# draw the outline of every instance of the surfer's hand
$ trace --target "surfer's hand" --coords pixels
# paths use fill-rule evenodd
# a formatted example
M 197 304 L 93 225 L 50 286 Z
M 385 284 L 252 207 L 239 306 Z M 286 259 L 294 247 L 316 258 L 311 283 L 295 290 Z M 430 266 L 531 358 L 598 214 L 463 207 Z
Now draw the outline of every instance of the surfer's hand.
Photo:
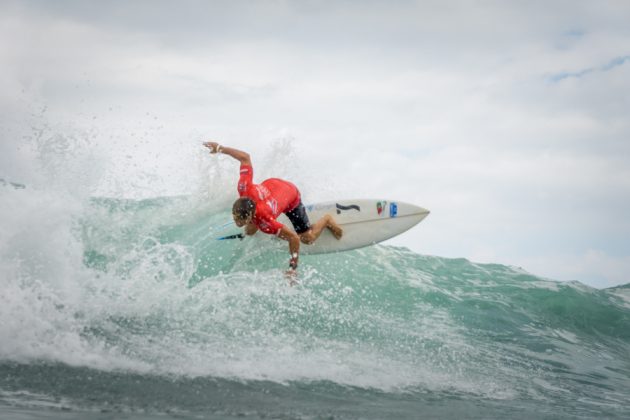
M 202 144 L 209 149 L 210 149 L 210 153 L 218 153 L 220 150 L 220 145 L 216 142 L 206 142 Z
M 290 286 L 294 286 L 299 284 L 297 277 L 297 270 L 292 268 L 285 272 L 285 277 L 287 280 Z

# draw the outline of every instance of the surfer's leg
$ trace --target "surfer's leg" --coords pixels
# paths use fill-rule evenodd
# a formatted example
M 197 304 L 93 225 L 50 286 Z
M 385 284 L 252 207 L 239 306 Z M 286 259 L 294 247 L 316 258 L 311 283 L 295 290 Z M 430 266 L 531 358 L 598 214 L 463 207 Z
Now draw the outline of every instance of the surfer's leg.
M 311 229 L 301 234 L 300 233 L 300 238 L 303 243 L 309 245 L 315 242 L 320 235 L 324 228 L 328 228 L 336 239 L 340 239 L 343 234 L 342 228 L 338 226 L 331 215 L 325 215 L 314 224 L 312 225 Z
M 331 232 L 336 239 L 339 240 L 343 235 L 343 230 L 336 222 L 333 217 L 329 215 L 329 219 L 326 226 Z
M 340 239 L 344 231 L 336 223 L 331 215 L 326 215 L 319 220 L 313 226 L 310 222 L 305 208 L 301 202 L 292 210 L 285 213 L 285 214 L 290 220 L 296 232 L 300 237 L 302 243 L 309 245 L 316 241 L 324 228 L 328 228 L 332 233 L 335 238 Z

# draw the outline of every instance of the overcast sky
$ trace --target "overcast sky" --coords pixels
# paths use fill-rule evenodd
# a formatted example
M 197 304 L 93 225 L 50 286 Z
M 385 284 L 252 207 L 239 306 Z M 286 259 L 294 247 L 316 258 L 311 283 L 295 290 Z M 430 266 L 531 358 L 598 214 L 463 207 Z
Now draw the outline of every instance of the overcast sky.
M 32 169 L 17 146 L 29 132 L 89 141 L 103 156 L 105 174 L 94 193 L 132 196 L 185 193 L 202 140 L 210 139 L 251 152 L 259 174 L 289 176 L 304 189 L 306 201 L 356 197 L 388 198 L 415 203 L 433 212 L 422 224 L 390 243 L 407 246 L 419 253 L 515 265 L 541 276 L 605 287 L 630 281 L 630 1 L 615 1 L 23 1 L 0 1 L 1 178 L 27 183 Z M 271 156 L 289 150 L 293 161 Z

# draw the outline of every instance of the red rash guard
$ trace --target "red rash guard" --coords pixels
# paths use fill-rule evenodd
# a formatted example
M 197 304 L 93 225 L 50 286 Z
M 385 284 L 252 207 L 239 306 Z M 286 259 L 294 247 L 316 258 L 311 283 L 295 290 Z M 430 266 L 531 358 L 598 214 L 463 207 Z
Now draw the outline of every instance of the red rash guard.
M 240 176 L 238 186 L 238 190 L 240 197 L 246 197 L 251 199 L 256 203 L 255 213 L 252 222 L 262 231 L 268 234 L 278 235 L 283 225 L 276 220 L 279 215 L 292 210 L 298 206 L 301 200 L 299 191 L 295 185 L 287 181 L 275 178 L 271 178 L 264 181 L 260 184 L 253 184 L 253 168 L 249 165 L 241 165 L 240 170 Z

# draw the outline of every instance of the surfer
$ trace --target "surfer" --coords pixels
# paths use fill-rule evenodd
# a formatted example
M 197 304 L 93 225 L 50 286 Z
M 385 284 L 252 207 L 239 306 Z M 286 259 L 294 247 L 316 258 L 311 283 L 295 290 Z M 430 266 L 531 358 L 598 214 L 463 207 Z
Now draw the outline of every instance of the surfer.
M 332 216 L 326 215 L 319 220 L 315 224 L 311 225 L 299 191 L 295 185 L 287 181 L 276 178 L 267 179 L 260 184 L 253 184 L 253 170 L 249 154 L 233 148 L 222 146 L 215 142 L 207 142 L 202 144 L 209 149 L 211 154 L 222 153 L 232 157 L 240 162 L 240 176 L 237 189 L 240 197 L 233 204 L 232 213 L 235 223 L 239 227 L 245 227 L 246 235 L 253 235 L 259 230 L 267 234 L 273 234 L 289 242 L 290 259 L 288 275 L 294 275 L 298 266 L 300 242 L 309 245 L 314 243 L 320 235 L 324 228 L 328 228 L 336 239 L 340 239 L 343 234 L 343 230 L 334 220 Z M 291 222 L 295 232 L 276 220 L 281 213 L 285 214 Z

